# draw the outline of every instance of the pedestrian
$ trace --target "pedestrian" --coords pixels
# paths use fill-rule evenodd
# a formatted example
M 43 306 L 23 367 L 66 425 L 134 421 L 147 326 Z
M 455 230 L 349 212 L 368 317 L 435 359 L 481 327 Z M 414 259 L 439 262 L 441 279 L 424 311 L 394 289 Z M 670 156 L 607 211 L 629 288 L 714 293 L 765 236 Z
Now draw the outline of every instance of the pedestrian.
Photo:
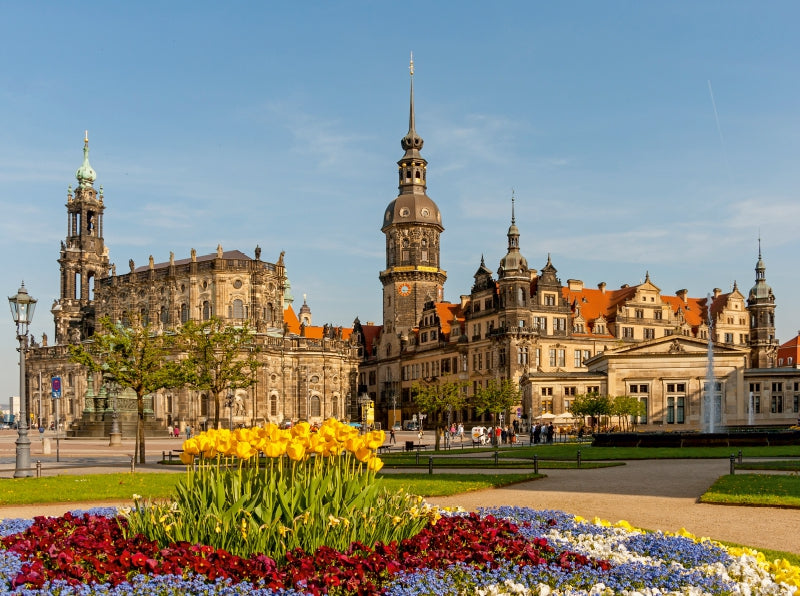
M 507 444 L 508 434 L 506 427 L 501 428 L 501 440 L 503 444 Z
M 533 445 L 534 443 L 534 431 L 536 426 L 535 424 L 529 428 L 529 436 L 530 444 Z
M 549 443 L 553 443 L 555 429 L 552 423 L 550 423 L 548 427 L 548 441 Z
M 537 444 L 539 443 L 541 439 L 542 429 L 542 425 L 538 424 L 534 425 L 533 435 L 534 439 L 534 443 Z
M 396 444 L 396 437 L 394 428 L 391 428 L 390 431 L 390 444 Z
M 187 425 L 185 429 L 186 437 L 187 440 L 192 438 L 192 430 L 191 426 Z

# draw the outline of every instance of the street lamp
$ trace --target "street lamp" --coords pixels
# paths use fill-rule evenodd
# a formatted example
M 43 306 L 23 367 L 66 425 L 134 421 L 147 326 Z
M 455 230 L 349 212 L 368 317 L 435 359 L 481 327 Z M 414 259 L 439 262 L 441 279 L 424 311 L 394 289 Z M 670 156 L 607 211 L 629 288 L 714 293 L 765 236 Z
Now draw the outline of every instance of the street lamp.
M 28 436 L 25 359 L 25 350 L 27 346 L 28 328 L 31 323 L 37 300 L 28 294 L 23 282 L 16 295 L 8 297 L 13 319 L 17 328 L 17 338 L 19 342 L 20 362 L 20 419 L 18 423 L 18 438 L 16 442 L 16 462 L 14 478 L 33 476 L 30 470 L 30 440 Z
M 122 435 L 119 424 L 117 405 L 117 399 L 120 389 L 120 385 L 117 381 L 111 380 L 107 382 L 108 390 L 112 397 L 112 422 L 109 437 L 109 446 L 122 446 Z

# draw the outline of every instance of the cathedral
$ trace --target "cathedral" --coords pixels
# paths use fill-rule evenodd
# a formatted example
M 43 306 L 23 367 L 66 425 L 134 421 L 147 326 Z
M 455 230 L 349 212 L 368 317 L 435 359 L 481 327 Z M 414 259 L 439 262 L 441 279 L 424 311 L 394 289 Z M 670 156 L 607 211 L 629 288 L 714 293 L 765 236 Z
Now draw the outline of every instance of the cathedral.
M 313 326 L 311 309 L 305 301 L 296 314 L 282 251 L 275 263 L 264 261 L 257 245 L 251 255 L 218 246 L 216 252 L 199 256 L 193 248 L 188 258 L 177 259 L 171 252 L 168 261 L 156 263 L 152 255 L 146 265 L 137 266 L 131 258 L 128 271 L 120 272 L 110 260 L 103 232 L 106 203 L 102 186 L 95 190 L 96 175 L 89 162 L 88 136 L 84 139 L 83 162 L 76 174 L 77 186 L 67 192 L 67 237 L 62 242 L 58 261 L 60 272 L 60 294 L 51 307 L 55 328 L 54 343 L 44 335 L 39 343 L 33 341 L 27 359 L 28 407 L 37 425 L 49 426 L 56 420 L 55 400 L 49 400 L 51 377 L 62 377 L 62 395 L 58 422 L 76 436 L 107 436 L 116 402 L 124 436 L 131 436 L 136 423 L 136 397 L 128 391 L 112 397 L 102 379 L 69 360 L 69 345 L 91 339 L 97 321 L 106 316 L 124 324 L 135 319 L 163 333 L 191 320 L 201 321 L 217 316 L 231 326 L 247 322 L 254 330 L 260 365 L 253 387 L 236 390 L 222 415 L 227 424 L 237 426 L 305 420 L 318 423 L 330 416 L 345 419 L 356 415 L 358 349 L 350 340 L 350 330 L 329 325 Z M 203 428 L 213 416 L 213 398 L 202 391 L 185 388 L 162 391 L 148 397 L 145 405 L 146 427 L 152 435 L 168 426 Z
M 730 293 L 716 289 L 706 297 L 690 297 L 685 289 L 665 294 L 647 272 L 642 283 L 613 289 L 602 282 L 591 288 L 578 278 L 562 282 L 551 256 L 542 256 L 537 270 L 524 255 L 524 232 L 517 223 L 512 195 L 505 253 L 494 270 L 481 257 L 472 286 L 456 303 L 444 300 L 446 274 L 440 259 L 440 240 L 444 230 L 442 211 L 427 194 L 428 163 L 422 155 L 423 140 L 416 130 L 412 61 L 408 132 L 401 139 L 402 156 L 398 162 L 398 194 L 383 211 L 381 230 L 385 237 L 385 267 L 378 275 L 382 289 L 382 324 L 354 322 L 352 328 L 313 325 L 307 301 L 295 312 L 283 251 L 274 263 L 263 260 L 259 246 L 250 253 L 218 247 L 215 253 L 156 261 L 151 255 L 144 266 L 129 260 L 125 273 L 111 263 L 102 230 L 106 204 L 102 185 L 95 190 L 96 175 L 89 162 L 88 138 L 84 139 L 83 162 L 76 174 L 77 186 L 67 192 L 67 234 L 59 252 L 60 294 L 51 307 L 55 328 L 54 341 L 31 342 L 27 358 L 28 407 L 38 425 L 51 425 L 57 413 L 50 397 L 51 377 L 61 376 L 63 389 L 59 418 L 74 436 L 107 436 L 114 407 L 120 411 L 125 436 L 132 432 L 136 399 L 124 392 L 112 400 L 102 379 L 69 360 L 69 345 L 91 339 L 97 320 L 106 316 L 123 323 L 134 318 L 164 332 L 188 322 L 218 317 L 230 325 L 250 324 L 255 330 L 261 365 L 254 385 L 231 396 L 226 417 L 232 425 L 308 420 L 315 423 L 331 416 L 347 420 L 361 420 L 366 404 L 374 405 L 375 421 L 385 427 L 420 418 L 412 396 L 415 385 L 460 382 L 468 398 L 493 381 L 510 381 L 519 388 L 520 399 L 504 420 L 523 430 L 542 418 L 574 426 L 569 407 L 578 394 L 631 395 L 643 404 L 637 427 L 644 430 L 699 430 L 724 427 L 784 425 L 794 423 L 800 409 L 800 374 L 797 341 L 780 353 L 775 331 L 775 301 L 759 246 L 754 285 L 745 295 L 734 282 Z M 172 425 L 204 428 L 214 407 L 210 396 L 201 391 L 184 388 L 157 392 L 146 400 L 146 417 L 151 433 Z M 451 422 L 469 426 L 486 422 L 487 417 L 468 407 L 450 414 Z
M 540 270 L 532 268 L 523 253 L 522 232 L 516 221 L 512 195 L 506 252 L 493 272 L 481 258 L 471 290 L 454 303 L 443 300 L 446 273 L 441 267 L 439 244 L 444 229 L 441 210 L 427 194 L 427 162 L 421 155 L 423 140 L 416 130 L 412 61 L 409 130 L 400 142 L 404 153 L 398 162 L 399 194 L 385 209 L 381 229 L 385 236 L 386 267 L 378 276 L 382 285 L 382 325 L 354 323 L 353 338 L 360 344 L 361 360 L 357 389 L 376 403 L 377 419 L 388 425 L 417 420 L 420 414 L 413 401 L 414 386 L 451 382 L 465 385 L 468 398 L 493 381 L 509 380 L 519 387 L 521 399 L 504 420 L 523 429 L 542 419 L 576 425 L 569 408 L 573 399 L 580 394 L 630 395 L 641 402 L 643 414 L 636 422 L 640 430 L 693 430 L 750 425 L 785 425 L 796 421 L 800 404 L 800 370 L 777 361 L 778 340 L 775 335 L 775 298 L 767 280 L 760 245 L 754 285 L 745 296 L 734 282 L 730 293 L 716 289 L 706 297 L 693 298 L 683 289 L 667 295 L 646 275 L 643 283 L 611 290 L 604 282 L 592 288 L 573 278 L 563 284 L 549 254 Z M 450 414 L 451 423 L 484 424 L 489 418 L 468 407 Z

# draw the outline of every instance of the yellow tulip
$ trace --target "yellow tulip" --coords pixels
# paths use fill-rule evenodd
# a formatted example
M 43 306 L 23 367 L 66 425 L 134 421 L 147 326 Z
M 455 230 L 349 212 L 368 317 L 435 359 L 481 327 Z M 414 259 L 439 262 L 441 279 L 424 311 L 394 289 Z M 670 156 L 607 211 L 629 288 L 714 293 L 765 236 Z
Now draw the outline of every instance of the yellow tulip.
M 185 450 L 179 454 L 180 459 L 183 464 L 189 465 L 193 464 L 195 457 L 195 455 L 187 452 Z
M 283 442 L 269 442 L 262 451 L 267 457 L 273 458 L 277 458 L 282 456 L 286 452 L 286 448 L 287 444 Z
M 363 463 L 368 461 L 372 455 L 372 450 L 365 446 L 362 446 L 356 450 L 354 454 L 357 460 Z
M 384 464 L 380 458 L 376 457 L 373 457 L 367 461 L 367 467 L 370 471 L 375 472 L 379 472 L 382 468 Z
M 381 430 L 376 431 L 372 431 L 366 435 L 366 443 L 369 448 L 374 450 L 383 445 L 385 441 L 385 432 Z
M 243 460 L 248 459 L 253 456 L 256 452 L 250 444 L 246 442 L 240 442 L 236 444 L 234 453 L 236 457 Z
M 187 439 L 183 444 L 183 452 L 193 455 L 196 455 L 200 453 L 200 449 L 197 440 L 193 438 L 194 439 Z
M 291 427 L 290 432 L 293 437 L 304 437 L 310 435 L 310 424 L 304 421 L 296 424 Z
M 288 444 L 286 448 L 286 453 L 292 460 L 296 461 L 300 461 L 305 455 L 306 451 L 304 446 L 301 442 L 293 441 Z

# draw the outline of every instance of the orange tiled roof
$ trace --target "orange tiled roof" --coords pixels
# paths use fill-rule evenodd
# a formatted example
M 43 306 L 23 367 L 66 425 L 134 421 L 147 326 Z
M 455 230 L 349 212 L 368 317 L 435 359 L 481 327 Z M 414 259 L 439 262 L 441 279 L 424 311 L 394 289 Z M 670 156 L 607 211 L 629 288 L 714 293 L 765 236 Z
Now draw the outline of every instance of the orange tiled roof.
M 284 312 L 284 321 L 288 326 L 289 332 L 297 335 L 301 335 L 301 327 L 300 322 L 292 306 L 288 304 Z M 311 339 L 322 339 L 324 336 L 324 326 L 309 325 L 304 328 L 304 336 Z M 352 333 L 352 328 L 348 328 L 342 327 L 342 339 L 345 340 L 349 339 Z
M 449 336 L 451 329 L 451 323 L 455 317 L 460 322 L 464 320 L 463 314 L 461 312 L 460 304 L 449 303 L 445 302 L 439 302 L 435 304 L 436 313 L 439 319 L 441 327 L 441 332 L 447 336 Z
M 573 310 L 579 306 L 582 318 L 592 326 L 593 322 L 600 317 L 604 317 L 609 321 L 613 321 L 616 317 L 616 311 L 618 307 L 635 295 L 638 286 L 631 286 L 613 290 L 609 289 L 604 290 L 587 288 L 575 291 L 562 286 L 562 295 L 568 302 Z M 682 309 L 686 323 L 693 328 L 699 327 L 707 322 L 706 298 L 687 298 L 685 303 L 680 296 L 669 296 L 661 295 L 662 301 L 669 305 L 674 314 Z M 719 312 L 724 308 L 730 294 L 721 294 L 712 302 L 712 312 Z

